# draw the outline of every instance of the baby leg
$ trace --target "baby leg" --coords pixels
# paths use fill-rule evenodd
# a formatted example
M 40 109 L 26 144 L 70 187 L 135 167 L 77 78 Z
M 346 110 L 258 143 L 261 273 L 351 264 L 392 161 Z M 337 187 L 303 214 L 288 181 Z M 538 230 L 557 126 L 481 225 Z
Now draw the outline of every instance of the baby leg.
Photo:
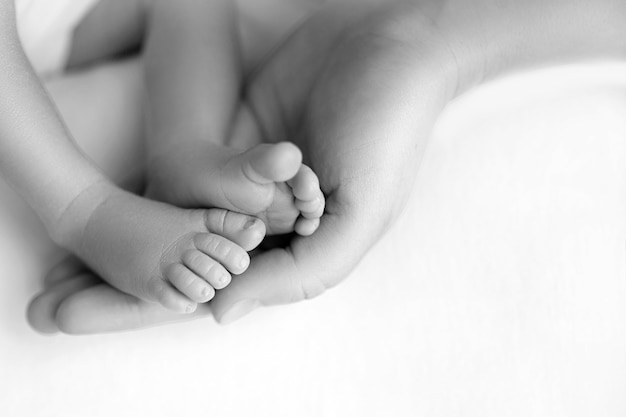
M 110 66 L 57 80 L 47 86 L 79 144 L 98 164 L 110 176 L 129 185 L 130 189 L 139 191 L 140 181 L 127 181 L 139 177 L 144 166 L 142 151 L 141 107 L 140 68 L 135 63 L 130 62 Z M 100 259 L 108 250 L 120 250 L 125 240 L 129 251 L 146 249 L 152 244 L 155 255 L 192 229 L 199 235 L 195 241 L 188 236 L 187 243 L 188 250 L 204 249 L 210 253 L 229 245 L 224 239 L 208 234 L 209 230 L 203 221 L 188 221 L 189 213 L 125 194 L 115 200 L 117 204 L 107 220 L 103 220 L 100 214 L 91 218 L 92 227 L 86 235 L 84 244 L 76 251 L 85 255 L 91 265 L 100 264 L 99 272 L 112 283 L 145 298 L 154 299 L 154 295 L 145 293 L 146 288 L 140 288 L 145 282 L 136 282 L 136 275 L 124 280 L 110 268 L 117 270 L 130 254 L 119 253 L 106 255 L 110 262 Z M 197 254 L 180 252 L 179 257 L 169 268 L 155 261 L 155 265 L 163 268 L 168 274 L 165 288 L 172 290 L 171 285 L 185 289 L 185 285 L 193 285 L 192 275 L 186 271 L 205 266 L 209 262 Z M 211 298 L 214 287 L 220 288 L 224 285 L 216 280 L 218 272 L 222 272 L 228 282 L 231 273 L 241 273 L 241 267 L 228 263 L 229 259 L 221 261 L 222 253 L 213 253 L 212 259 L 223 265 L 214 265 L 206 285 L 196 282 L 196 289 L 208 291 L 207 297 Z M 249 250 L 260 240 L 263 225 L 259 223 L 254 228 L 240 236 L 224 236 Z M 84 96 L 92 96 L 100 98 L 89 106 L 76 106 Z M 106 245 L 107 235 L 110 240 L 109 248 L 102 252 L 100 248 L 89 250 L 90 246 Z M 136 247 L 132 245 L 140 240 L 149 241 Z M 121 235 L 117 242 L 113 230 Z M 243 256 L 239 247 L 232 250 Z M 178 222 L 180 230 L 172 230 Z M 98 233 L 103 233 L 103 239 L 98 238 Z M 131 242 L 128 235 L 135 234 Z M 158 240 L 164 241 L 156 248 Z M 195 298 L 200 302 L 206 298 Z
M 177 205 L 189 207 L 222 207 L 248 214 L 259 215 L 267 223 L 269 233 L 280 234 L 295 231 L 302 235 L 310 235 L 317 229 L 324 206 L 324 199 L 316 177 L 309 168 L 301 164 L 301 154 L 295 147 L 286 145 L 266 146 L 241 155 L 229 149 L 204 143 L 182 144 L 177 139 L 175 152 L 169 152 L 151 165 L 149 180 L 149 193 L 151 197 Z M 123 52 L 138 46 L 144 37 L 147 10 L 153 5 L 153 0 L 102 0 L 76 30 L 69 65 L 79 65 L 91 62 Z M 194 113 L 206 118 L 229 102 L 229 93 L 219 97 L 219 105 L 214 105 L 206 112 L 199 109 Z M 216 58 L 211 52 L 209 62 L 224 60 L 224 66 L 233 59 L 222 51 Z M 215 127 L 231 117 L 212 115 Z M 202 75 L 202 86 L 211 80 L 209 76 L 218 74 Z M 216 18 L 221 18 L 221 7 L 215 6 Z M 224 180 L 214 184 L 216 172 Z M 210 90 L 205 96 L 214 96 L 216 91 Z M 215 137 L 205 139 L 222 144 Z M 205 102 L 204 98 L 196 102 L 199 106 Z M 197 94 L 198 86 L 194 85 L 192 90 Z M 222 80 L 214 85 L 221 85 L 226 81 Z M 221 31 L 217 30 L 213 35 L 220 35 Z M 235 97 L 237 89 L 232 88 Z M 237 49 L 236 45 L 230 45 L 233 49 Z

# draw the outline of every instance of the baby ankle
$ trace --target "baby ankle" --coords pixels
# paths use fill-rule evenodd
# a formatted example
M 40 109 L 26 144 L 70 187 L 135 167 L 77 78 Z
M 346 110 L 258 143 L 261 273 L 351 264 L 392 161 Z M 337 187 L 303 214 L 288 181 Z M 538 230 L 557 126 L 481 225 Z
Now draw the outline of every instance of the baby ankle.
M 80 192 L 67 206 L 57 220 L 47 227 L 52 240 L 58 245 L 75 252 L 78 250 L 85 230 L 91 217 L 98 207 L 102 205 L 111 195 L 121 190 L 113 184 L 106 180 L 102 180 L 92 184 Z

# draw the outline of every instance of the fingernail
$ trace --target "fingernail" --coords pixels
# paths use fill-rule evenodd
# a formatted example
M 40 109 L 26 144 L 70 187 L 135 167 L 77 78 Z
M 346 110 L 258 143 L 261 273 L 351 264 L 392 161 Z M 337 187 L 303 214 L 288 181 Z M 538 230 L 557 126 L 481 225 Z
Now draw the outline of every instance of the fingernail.
M 247 269 L 248 265 L 249 265 L 249 261 L 247 257 L 242 257 L 239 264 L 241 269 Z
M 228 276 L 225 274 L 221 274 L 218 280 L 220 284 L 224 285 L 227 284 L 228 280 Z
M 223 314 L 219 320 L 223 324 L 229 324 L 238 320 L 250 313 L 262 305 L 258 300 L 244 300 L 235 304 L 228 310 Z
M 195 312 L 197 305 L 195 304 L 189 304 L 186 308 L 186 313 L 189 314 Z
M 256 219 L 248 221 L 244 226 L 244 229 L 247 230 L 253 228 L 256 224 Z
M 210 294 L 210 289 L 208 288 L 204 288 L 201 292 L 201 296 L 204 298 L 208 297 Z

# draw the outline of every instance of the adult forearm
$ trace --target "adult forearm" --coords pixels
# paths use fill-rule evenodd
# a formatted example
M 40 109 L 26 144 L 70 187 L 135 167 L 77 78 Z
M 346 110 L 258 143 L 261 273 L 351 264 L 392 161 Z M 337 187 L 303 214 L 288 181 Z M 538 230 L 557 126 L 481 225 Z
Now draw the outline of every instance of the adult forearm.
M 430 11 L 432 20 L 450 45 L 450 49 L 458 63 L 459 72 L 457 93 L 461 93 L 471 87 L 506 72 L 532 67 L 587 59 L 622 58 L 626 52 L 626 2 L 618 0 L 478 0 L 469 2 L 465 0 L 449 0 L 440 7 L 433 5 L 440 0 L 425 0 L 431 4 Z

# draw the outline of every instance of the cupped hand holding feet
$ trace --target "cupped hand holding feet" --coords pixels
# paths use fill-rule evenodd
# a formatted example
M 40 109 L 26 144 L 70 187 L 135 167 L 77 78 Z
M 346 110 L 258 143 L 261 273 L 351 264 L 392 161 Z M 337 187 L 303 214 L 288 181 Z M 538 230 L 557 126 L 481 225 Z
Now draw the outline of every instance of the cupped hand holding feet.
M 254 257 L 248 270 L 219 292 L 210 304 L 217 321 L 231 322 L 259 306 L 291 303 L 316 296 L 343 280 L 384 233 L 402 210 L 412 186 L 432 125 L 454 90 L 455 60 L 441 51 L 447 50 L 434 29 L 430 28 L 419 11 L 402 3 L 389 2 L 382 6 L 345 9 L 331 4 L 307 20 L 287 41 L 249 84 L 247 105 L 257 117 L 259 136 L 280 141 L 292 139 L 301 147 L 306 162 L 318 176 L 321 188 L 327 197 L 325 213 L 315 234 L 309 237 L 295 236 L 286 248 L 273 249 Z M 42 323 L 53 323 L 66 332 L 89 333 L 137 328 L 180 319 L 155 305 L 130 297 L 103 284 L 93 285 L 93 275 L 75 275 L 70 289 L 62 289 L 58 283 L 32 303 L 30 312 Z M 315 212 L 314 204 L 300 204 L 300 212 L 304 213 L 303 205 Z M 205 315 L 210 313 L 203 305 L 195 315 Z M 266 173 L 259 172 L 263 178 L 279 181 Z M 54 317 L 44 316 L 54 311 Z

